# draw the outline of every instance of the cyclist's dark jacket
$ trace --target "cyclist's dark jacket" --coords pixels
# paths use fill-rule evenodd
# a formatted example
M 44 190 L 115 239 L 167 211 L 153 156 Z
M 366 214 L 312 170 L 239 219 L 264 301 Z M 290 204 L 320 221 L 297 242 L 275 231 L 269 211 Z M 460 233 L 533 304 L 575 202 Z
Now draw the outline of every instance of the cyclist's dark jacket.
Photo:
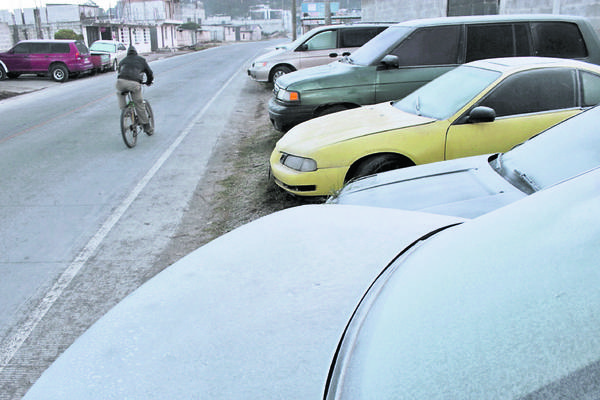
M 143 79 L 143 73 L 146 73 L 146 84 L 150 85 L 153 81 L 153 73 L 145 59 L 137 54 L 136 49 L 131 47 L 128 49 L 127 56 L 119 63 L 118 70 L 118 79 L 130 80 L 142 83 Z

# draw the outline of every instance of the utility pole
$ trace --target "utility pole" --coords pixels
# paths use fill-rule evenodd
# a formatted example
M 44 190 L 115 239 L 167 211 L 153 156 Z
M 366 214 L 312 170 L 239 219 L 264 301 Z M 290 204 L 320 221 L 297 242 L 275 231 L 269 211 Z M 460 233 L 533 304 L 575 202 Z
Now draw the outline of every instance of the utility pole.
M 292 40 L 295 40 L 297 35 L 296 34 L 297 29 L 296 14 L 296 0 L 291 0 L 292 2 L 291 10 L 292 30 Z
M 324 21 L 325 25 L 330 25 L 331 23 L 331 13 L 330 0 L 325 0 L 324 9 Z

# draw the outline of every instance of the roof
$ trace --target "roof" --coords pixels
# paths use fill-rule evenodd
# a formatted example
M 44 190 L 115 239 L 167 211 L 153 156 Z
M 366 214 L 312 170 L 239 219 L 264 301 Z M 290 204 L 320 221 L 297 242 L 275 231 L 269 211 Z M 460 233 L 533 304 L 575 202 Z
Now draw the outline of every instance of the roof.
M 594 69 L 600 72 L 600 68 L 599 66 L 582 61 L 571 59 L 544 57 L 538 57 L 530 56 L 528 57 L 514 57 L 496 58 L 473 61 L 464 65 L 466 65 L 502 71 L 506 71 L 516 69 L 526 69 L 532 67 L 559 67 L 582 68 L 587 68 Z

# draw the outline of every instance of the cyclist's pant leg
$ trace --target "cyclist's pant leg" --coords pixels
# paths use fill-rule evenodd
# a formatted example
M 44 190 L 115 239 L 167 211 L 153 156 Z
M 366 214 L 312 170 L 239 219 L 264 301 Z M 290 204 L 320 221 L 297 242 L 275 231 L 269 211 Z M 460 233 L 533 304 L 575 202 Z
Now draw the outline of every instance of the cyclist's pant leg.
M 143 98 L 142 93 L 141 84 L 139 84 L 136 90 L 132 91 L 132 98 L 135 104 L 136 110 L 141 123 L 146 125 L 148 122 L 148 118 L 145 107 L 143 102 Z
M 123 110 L 126 106 L 126 96 L 122 94 L 123 91 L 128 90 L 129 90 L 129 83 L 127 83 L 132 81 L 122 80 L 124 79 L 118 79 L 116 83 L 116 87 L 117 91 L 116 93 L 118 100 L 119 108 Z

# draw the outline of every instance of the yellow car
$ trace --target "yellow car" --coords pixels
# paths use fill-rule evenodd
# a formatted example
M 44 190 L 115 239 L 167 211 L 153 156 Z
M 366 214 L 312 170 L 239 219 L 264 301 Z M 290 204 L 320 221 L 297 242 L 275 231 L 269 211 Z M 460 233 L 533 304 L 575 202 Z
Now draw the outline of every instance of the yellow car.
M 294 127 L 278 141 L 270 159 L 271 172 L 277 184 L 293 194 L 305 196 L 332 195 L 349 180 L 379 172 L 420 164 L 475 155 L 506 151 L 551 126 L 600 102 L 600 66 L 575 60 L 529 57 L 515 57 L 476 61 L 458 67 L 437 78 L 399 101 L 383 103 L 340 112 L 307 121 Z

